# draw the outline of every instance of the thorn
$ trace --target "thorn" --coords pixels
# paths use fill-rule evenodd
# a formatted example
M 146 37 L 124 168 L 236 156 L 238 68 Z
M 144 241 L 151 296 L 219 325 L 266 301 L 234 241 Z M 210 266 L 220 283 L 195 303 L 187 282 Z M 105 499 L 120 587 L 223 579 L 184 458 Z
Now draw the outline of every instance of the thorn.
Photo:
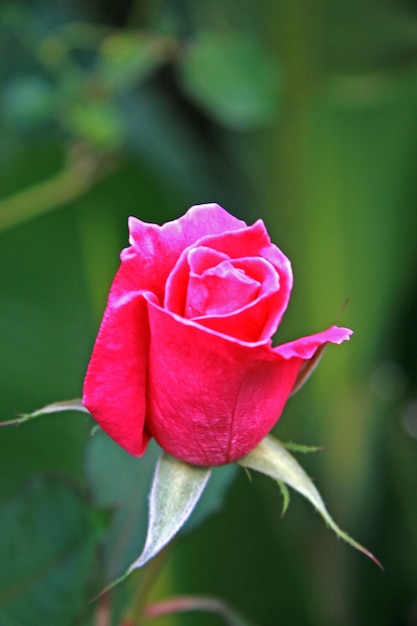
M 350 298 L 348 297 L 347 297 L 341 307 L 336 318 L 336 319 L 335 323 L 338 324 L 343 313 L 345 309 L 349 302 Z

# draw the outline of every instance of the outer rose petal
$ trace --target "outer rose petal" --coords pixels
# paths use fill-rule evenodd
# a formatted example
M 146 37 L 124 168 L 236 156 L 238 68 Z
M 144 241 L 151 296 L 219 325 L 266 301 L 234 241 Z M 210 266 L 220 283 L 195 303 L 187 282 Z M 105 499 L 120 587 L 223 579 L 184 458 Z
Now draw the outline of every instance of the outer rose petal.
M 250 452 L 269 432 L 278 420 L 291 391 L 304 359 L 300 356 L 283 357 L 264 343 L 250 344 L 226 338 L 166 311 L 153 303 L 149 303 L 149 316 L 152 340 L 150 352 L 149 405 L 147 422 L 150 432 L 166 451 L 176 457 L 192 464 L 213 466 L 228 463 L 238 459 Z M 316 348 L 327 340 L 333 341 L 333 335 L 329 334 L 328 339 L 317 337 Z
M 84 382 L 83 403 L 103 429 L 118 443 L 134 456 L 143 454 L 150 436 L 145 425 L 146 405 L 146 391 L 148 364 L 149 330 L 146 302 L 143 297 L 145 290 L 151 291 L 149 298 L 158 297 L 163 299 L 166 278 L 183 250 L 193 242 L 204 236 L 245 228 L 246 224 L 228 213 L 216 203 L 191 207 L 183 217 L 160 226 L 146 223 L 131 217 L 129 221 L 131 247 L 124 250 L 121 255 L 122 262 L 112 284 L 106 309 Z
M 134 455 L 142 455 L 145 451 L 150 436 L 145 426 L 146 402 L 147 368 L 149 341 L 149 332 L 147 303 L 142 294 L 135 293 L 126 295 L 117 300 L 113 297 L 112 304 L 107 307 L 93 351 L 84 383 L 83 396 L 83 403 L 106 433 L 130 453 Z
M 353 333 L 353 331 L 347 328 L 332 326 L 324 331 L 289 342 L 273 348 L 273 350 L 276 354 L 285 358 L 300 357 L 304 359 L 308 359 L 312 358 L 316 350 L 325 343 L 330 343 L 339 344 L 346 340 L 348 340 Z

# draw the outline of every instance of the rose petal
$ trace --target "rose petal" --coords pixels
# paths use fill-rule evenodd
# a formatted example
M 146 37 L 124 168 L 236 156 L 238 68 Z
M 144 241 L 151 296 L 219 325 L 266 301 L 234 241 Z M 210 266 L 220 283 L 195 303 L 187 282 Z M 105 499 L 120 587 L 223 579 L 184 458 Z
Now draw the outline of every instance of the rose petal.
M 246 275 L 243 270 L 237 268 L 229 261 L 225 261 L 210 270 L 208 270 L 201 276 L 194 275 L 190 276 L 188 294 L 185 311 L 185 317 L 190 318 L 198 316 L 223 315 L 228 314 L 244 307 L 256 298 L 260 288 L 260 284 Z
M 259 299 L 234 313 L 230 315 L 195 317 L 194 321 L 207 328 L 232 340 L 240 341 L 245 343 L 264 344 L 270 344 L 270 337 L 274 330 L 274 324 L 270 322 L 275 313 L 274 300 L 279 298 L 277 294 Z
M 268 341 L 275 330 L 276 322 L 276 310 L 281 298 L 279 291 L 279 276 L 271 264 L 263 258 L 239 258 L 232 261 L 228 256 L 205 246 L 199 246 L 185 251 L 168 279 L 164 307 L 172 312 L 185 317 L 192 318 L 204 326 L 222 334 L 248 342 Z M 225 286 L 220 279 L 213 299 L 209 289 L 208 280 L 204 281 L 203 276 L 197 277 L 196 273 L 200 271 L 207 277 L 210 266 L 215 265 L 211 270 L 222 267 L 227 263 L 237 269 L 242 269 L 248 277 L 255 280 L 245 286 L 250 289 L 245 291 L 241 276 L 235 290 L 235 298 L 232 297 L 231 285 Z M 247 291 L 254 297 L 253 301 L 248 303 Z M 203 282 L 196 293 L 197 278 Z M 211 287 L 216 286 L 211 273 Z M 213 277 L 219 279 L 219 269 Z M 253 288 L 257 282 L 257 292 L 256 296 Z M 219 311 L 215 314 L 216 303 Z
M 256 299 L 261 287 L 261 282 L 254 277 L 252 272 L 246 272 L 257 259 L 239 262 L 226 259 L 219 262 L 210 264 L 207 258 L 216 253 L 204 247 L 198 247 L 190 251 L 188 258 L 190 271 L 185 308 L 185 317 L 192 318 L 198 316 L 223 315 L 235 312 Z
M 199 246 L 185 250 L 168 279 L 165 297 L 164 308 L 184 317 L 193 318 L 201 324 L 218 332 L 247 342 L 268 341 L 275 330 L 277 301 L 281 298 L 279 294 L 279 278 L 277 272 L 269 262 L 260 258 L 241 258 L 231 261 L 228 256 L 205 246 Z M 248 276 L 254 278 L 258 286 L 258 293 L 253 301 L 248 304 L 241 287 L 234 300 L 231 296 L 230 285 L 227 287 L 219 282 L 217 295 L 218 315 L 214 314 L 214 306 L 206 283 L 195 274 L 202 272 L 203 276 L 210 268 L 214 270 L 226 262 L 237 268 L 243 269 Z M 197 278 L 203 282 L 197 294 L 195 290 Z M 212 312 L 204 311 L 208 306 L 213 309 Z M 254 296 L 254 290 L 250 289 L 250 295 Z M 233 312 L 233 306 L 238 309 Z M 199 309 L 203 315 L 198 315 Z
M 184 316 L 191 318 L 197 316 L 216 316 L 233 313 L 258 299 L 259 297 L 271 294 L 279 290 L 279 276 L 270 263 L 260 258 L 240 258 L 232 260 L 218 252 L 204 246 L 200 246 L 190 250 L 187 256 L 189 268 L 189 277 Z M 187 310 L 187 306 L 198 297 L 195 292 L 201 290 L 206 303 L 198 306 L 189 306 L 197 311 L 191 315 Z M 170 278 L 174 277 L 176 272 L 174 271 Z M 173 312 L 180 313 L 181 309 Z
M 165 223 L 161 226 L 144 222 L 134 217 L 129 218 L 130 247 L 123 250 L 121 254 L 123 271 L 119 277 L 117 295 L 132 291 L 147 290 L 153 292 L 162 301 L 167 278 L 183 250 L 203 237 L 220 233 L 227 233 L 234 230 L 244 228 L 246 224 L 228 213 L 216 203 L 192 206 L 183 216 L 176 220 Z
M 288 259 L 276 246 L 272 244 L 263 223 L 260 219 L 254 225 L 235 231 L 204 237 L 198 242 L 198 248 L 210 248 L 223 258 L 242 259 L 242 251 L 245 251 L 245 258 L 253 257 L 253 262 L 268 264 L 274 269 L 278 276 L 277 287 L 275 293 L 271 287 L 270 293 L 264 294 L 262 303 L 248 305 L 248 310 L 238 318 L 223 318 L 216 316 L 210 318 L 199 318 L 201 324 L 223 334 L 232 336 L 244 341 L 267 341 L 275 332 L 287 307 L 293 282 L 291 265 Z M 177 314 L 184 315 L 186 298 L 190 271 L 189 256 L 196 248 L 191 247 L 183 251 L 169 277 L 167 281 L 164 307 Z
M 187 462 L 199 465 L 219 465 L 233 461 L 245 455 L 256 446 L 271 429 L 279 418 L 303 360 L 299 358 L 283 359 L 276 355 L 267 346 L 250 344 L 228 339 L 209 330 L 200 328 L 194 322 L 183 319 L 162 309 L 154 303 L 149 303 L 149 315 L 152 338 L 150 356 L 148 425 L 151 433 L 162 447 L 170 454 Z
M 248 454 L 268 433 L 279 418 L 301 368 L 327 342 L 339 343 L 349 338 L 351 331 L 333 326 L 326 331 L 272 348 L 269 339 L 279 323 L 287 305 L 292 285 L 292 274 L 290 262 L 277 247 L 272 244 L 261 220 L 249 228 L 217 205 L 201 205 L 192 208 L 181 218 L 160 227 L 130 218 L 130 247 L 121 253 L 122 263 L 111 288 L 107 307 L 86 376 L 83 403 L 107 433 L 126 450 L 135 455 L 143 454 L 150 436 L 154 436 L 167 452 L 189 463 L 208 466 L 228 463 Z M 190 301 L 188 315 L 193 307 L 206 313 L 190 320 L 183 317 L 187 304 L 187 288 L 190 296 L 198 288 L 191 282 L 196 277 L 201 278 L 211 297 L 202 305 Z M 232 289 L 232 303 L 226 303 L 219 288 L 220 278 Z M 203 260 L 206 266 L 189 268 L 188 259 Z M 172 310 L 162 309 L 166 285 L 165 305 L 174 306 Z
M 193 319 L 206 327 L 221 333 L 246 342 L 256 342 L 263 341 L 267 344 L 276 328 L 276 311 L 279 306 L 281 297 L 279 290 L 279 277 L 276 271 L 268 261 L 258 258 L 243 258 L 232 262 L 236 266 L 245 270 L 247 274 L 253 277 L 259 286 L 258 292 L 252 301 L 246 304 L 242 303 L 243 307 L 227 314 L 213 312 L 204 316 L 195 316 Z M 220 298 L 222 293 L 229 294 L 226 286 L 220 293 Z M 242 288 L 240 298 L 245 294 Z
M 83 403 L 105 432 L 132 455 L 142 455 L 145 451 L 150 436 L 145 426 L 148 349 L 149 345 L 149 330 L 147 308 L 147 303 L 142 294 L 130 294 L 118 299 L 112 297 L 112 304 L 107 307 L 95 344 L 84 383 L 83 396 Z
M 146 303 L 141 292 L 148 290 L 157 297 L 163 298 L 165 280 L 183 249 L 202 236 L 244 227 L 245 223 L 231 215 L 215 203 L 191 207 L 183 217 L 160 226 L 146 223 L 134 218 L 129 220 L 131 246 L 121 253 L 122 262 L 111 287 L 107 306 L 89 365 L 84 385 L 83 403 L 100 425 L 112 438 L 129 452 L 137 456 L 144 453 L 149 436 L 145 427 L 149 331 Z
M 212 248 L 226 255 L 232 259 L 247 258 L 252 257 L 266 260 L 274 267 L 279 277 L 279 291 L 274 306 L 274 320 L 271 324 L 273 334 L 278 326 L 287 307 L 293 283 L 292 269 L 289 259 L 271 242 L 262 220 L 258 220 L 254 224 L 243 229 L 202 238 L 198 245 Z
M 329 328 L 316 334 L 308 336 L 274 347 L 273 351 L 278 355 L 288 359 L 295 357 L 300 357 L 303 359 L 310 359 L 318 348 L 325 343 L 341 344 L 344 340 L 349 340 L 354 331 L 347 328 L 332 326 Z
M 172 312 L 184 316 L 185 312 L 190 273 L 192 272 L 191 266 L 193 255 L 199 254 L 201 265 L 201 271 L 207 268 L 229 259 L 227 255 L 207 247 L 199 245 L 196 247 L 187 248 L 180 256 L 173 270 L 167 280 L 166 284 L 164 302 L 164 307 Z

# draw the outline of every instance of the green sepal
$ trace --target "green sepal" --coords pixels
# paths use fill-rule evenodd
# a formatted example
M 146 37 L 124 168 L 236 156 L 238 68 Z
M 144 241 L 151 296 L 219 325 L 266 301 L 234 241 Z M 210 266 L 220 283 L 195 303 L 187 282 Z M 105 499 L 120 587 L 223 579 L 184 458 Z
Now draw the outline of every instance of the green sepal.
M 283 500 L 282 510 L 281 515 L 283 517 L 288 509 L 290 502 L 290 495 L 289 490 L 286 484 L 282 480 L 278 480 L 277 482 L 280 489 Z
M 308 500 L 316 509 L 330 528 L 343 540 L 373 560 L 383 570 L 382 566 L 373 554 L 352 538 L 337 525 L 329 514 L 320 494 L 310 478 L 299 464 L 283 445 L 270 435 L 263 439 L 259 445 L 246 456 L 239 460 L 239 464 L 246 468 L 252 469 L 265 474 L 277 481 L 281 481 L 294 489 Z
M 147 536 L 142 554 L 130 565 L 129 572 L 141 567 L 165 547 L 185 523 L 193 511 L 205 488 L 211 473 L 211 468 L 194 466 L 179 460 L 163 452 L 158 461 L 150 493 L 148 525 Z
M 70 411 L 80 411 L 89 414 L 89 411 L 83 406 L 81 398 L 71 400 L 56 402 L 45 406 L 31 413 L 20 414 L 18 418 L 11 420 L 0 422 L 0 426 L 19 425 L 43 415 L 57 412 Z

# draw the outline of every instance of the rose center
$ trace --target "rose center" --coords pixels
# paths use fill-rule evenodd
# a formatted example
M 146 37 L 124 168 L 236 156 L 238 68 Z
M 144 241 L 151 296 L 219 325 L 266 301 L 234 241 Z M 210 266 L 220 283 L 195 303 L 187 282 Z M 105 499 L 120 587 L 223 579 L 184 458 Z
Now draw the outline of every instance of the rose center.
M 190 270 L 184 315 L 188 318 L 210 315 L 224 315 L 242 308 L 257 298 L 261 286 L 260 282 L 247 274 L 244 268 L 235 261 L 224 260 L 214 266 L 204 269 L 199 273 L 196 266 Z

